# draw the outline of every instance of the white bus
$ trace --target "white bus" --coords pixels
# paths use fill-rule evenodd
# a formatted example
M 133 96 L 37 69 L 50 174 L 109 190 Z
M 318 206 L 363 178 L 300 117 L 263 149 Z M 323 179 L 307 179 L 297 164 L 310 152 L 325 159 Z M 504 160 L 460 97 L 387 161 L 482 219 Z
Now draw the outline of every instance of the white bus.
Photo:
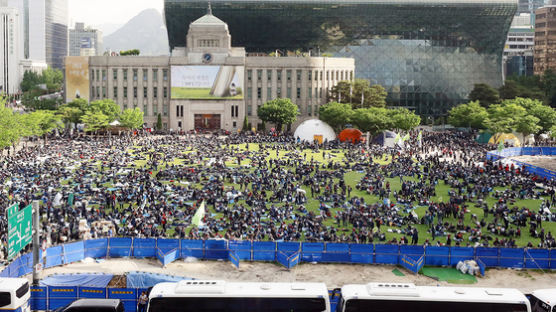
M 186 280 L 175 283 L 160 283 L 154 286 L 149 295 L 148 312 L 171 312 L 194 311 L 198 312 L 209 311 L 255 311 L 267 312 L 280 311 L 311 312 L 330 311 L 330 305 L 328 291 L 324 283 L 259 283 L 237 282 L 190 280 Z
M 416 286 L 412 284 L 384 283 L 371 283 L 364 285 L 346 285 L 341 288 L 342 297 L 337 306 L 336 312 L 357 312 L 361 311 L 378 312 L 402 311 L 425 312 L 531 312 L 530 305 L 524 294 L 515 289 L 463 287 L 450 287 Z
M 542 289 L 534 291 L 529 297 L 531 305 L 532 312 L 556 312 L 556 288 L 551 289 Z
M 30 312 L 29 300 L 30 298 L 30 289 L 28 280 L 23 278 L 0 278 L 0 310 L 6 311 L 23 312 Z

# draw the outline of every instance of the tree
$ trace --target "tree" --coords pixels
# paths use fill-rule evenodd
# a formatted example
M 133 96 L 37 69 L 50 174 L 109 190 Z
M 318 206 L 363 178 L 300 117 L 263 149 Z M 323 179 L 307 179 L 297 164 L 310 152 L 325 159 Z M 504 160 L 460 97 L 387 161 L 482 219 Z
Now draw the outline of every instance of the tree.
M 25 70 L 23 78 L 20 86 L 22 91 L 23 92 L 27 92 L 31 90 L 41 83 L 41 79 L 40 75 L 33 71 Z
M 480 105 L 484 107 L 488 107 L 493 104 L 499 103 L 500 99 L 498 91 L 490 86 L 486 84 L 475 84 L 473 89 L 469 95 L 469 101 L 479 101 Z
M 84 114 L 79 108 L 72 107 L 66 106 L 68 105 L 63 105 L 63 106 L 59 108 L 58 113 L 65 124 L 72 124 L 70 123 L 76 124 L 80 122 L 81 118 Z
M 17 117 L 10 108 L 5 107 L 5 98 L 0 98 L 0 149 L 4 149 L 13 145 L 19 140 L 20 136 L 21 130 L 18 126 Z
M 553 108 L 545 104 L 539 100 L 522 98 L 517 98 L 511 101 L 515 103 L 526 109 L 526 113 L 539 119 L 537 123 L 540 128 L 535 132 L 530 133 L 539 134 L 549 132 L 552 126 L 556 124 L 556 110 Z
M 136 108 L 132 109 L 128 109 L 124 110 L 122 114 L 120 114 L 120 122 L 121 126 L 130 129 L 137 129 L 142 127 L 144 122 L 143 117 L 143 113 L 139 108 Z
M 323 121 L 330 125 L 335 131 L 339 132 L 346 124 L 350 123 L 351 118 L 353 114 L 353 111 L 350 104 L 346 103 L 331 102 L 325 105 L 324 105 L 319 108 L 319 118 Z
M 52 130 L 63 127 L 60 116 L 53 111 L 45 110 L 40 110 L 28 114 L 23 118 L 26 120 L 26 124 L 29 128 L 27 134 L 31 134 L 40 137 L 44 137 L 46 142 L 46 134 L 50 133 Z
M 417 115 L 413 112 L 405 108 L 398 108 L 389 110 L 391 117 L 393 128 L 408 131 L 420 125 L 421 120 L 420 116 Z
M 162 114 L 158 113 L 157 118 L 156 128 L 157 130 L 161 130 L 162 128 L 162 120 L 161 115 Z
M 513 75 L 506 78 L 505 86 L 502 87 L 500 91 L 500 97 L 503 99 L 512 99 L 518 97 L 536 99 L 540 100 L 546 103 L 545 98 L 544 86 L 539 76 L 521 76 Z M 506 90 L 506 86 L 509 84 L 508 89 L 510 90 Z M 516 96 L 515 91 L 518 91 Z
M 517 119 L 516 126 L 516 131 L 523 134 L 525 136 L 536 133 L 542 128 L 539 124 L 540 119 L 536 117 L 531 115 L 526 115 Z
M 85 130 L 89 132 L 94 132 L 98 130 L 107 128 L 110 122 L 108 116 L 99 111 L 88 111 L 82 116 L 81 120 L 85 125 Z
M 140 55 L 140 50 L 138 49 L 132 49 L 130 50 L 120 51 L 120 56 L 136 56 Z
M 63 105 L 58 109 L 58 113 L 61 117 L 64 123 L 68 124 L 72 123 L 76 125 L 81 121 L 81 118 L 85 113 L 88 110 L 89 104 L 86 99 L 75 99 L 68 103 Z
M 281 98 L 272 100 L 265 103 L 257 109 L 257 113 L 260 119 L 265 122 L 270 122 L 275 124 L 278 131 L 281 131 L 282 127 L 284 124 L 288 125 L 293 123 L 296 119 L 299 114 L 298 108 L 290 99 L 286 98 Z
M 521 106 L 515 103 L 505 101 L 504 103 L 500 104 L 491 105 L 488 110 L 489 117 L 485 120 L 485 124 L 490 131 L 494 133 L 495 140 L 503 133 L 510 133 L 517 129 L 519 120 L 526 115 L 526 110 Z
M 251 130 L 249 128 L 248 118 L 246 114 L 244 117 L 242 128 L 242 131 L 247 131 Z
M 488 113 L 486 109 L 480 105 L 478 101 L 473 101 L 466 104 L 462 104 L 457 106 L 453 108 L 449 111 L 449 118 L 448 120 L 450 124 L 456 127 L 468 127 L 476 129 L 481 129 L 485 128 L 485 121 L 488 116 Z
M 552 107 L 556 107 L 556 73 L 551 69 L 547 69 L 543 74 L 541 82 L 542 88 L 544 92 L 545 98 L 545 103 L 546 103 Z
M 373 85 L 371 86 L 369 81 L 364 79 L 357 79 L 353 81 L 341 81 L 331 88 L 328 98 L 329 101 L 335 101 L 343 103 L 351 103 L 353 108 L 384 107 L 386 106 L 386 101 L 387 93 L 383 87 L 379 85 Z
M 49 67 L 43 71 L 41 75 L 42 77 L 42 83 L 46 85 L 48 93 L 51 93 L 56 92 L 61 90 L 64 82 L 64 76 L 61 70 L 57 69 L 53 69 Z
M 393 125 L 389 109 L 383 108 L 372 107 L 370 108 L 361 108 L 354 110 L 351 118 L 352 122 L 356 125 L 358 129 L 364 132 L 370 132 L 373 136 L 387 129 L 391 129 Z
M 387 93 L 385 89 L 380 85 L 372 85 L 368 90 L 369 92 L 365 94 L 366 100 L 365 98 L 365 103 L 367 103 L 372 107 L 386 107 L 386 101 Z
M 91 102 L 87 108 L 87 112 L 100 113 L 104 114 L 108 119 L 108 123 L 112 122 L 118 118 L 120 113 L 120 108 L 113 100 L 109 99 L 102 99 L 104 100 L 99 100 Z
M 503 86 L 499 88 L 499 93 L 500 99 L 513 99 L 519 96 L 520 96 L 520 88 L 517 82 L 512 80 L 506 80 Z

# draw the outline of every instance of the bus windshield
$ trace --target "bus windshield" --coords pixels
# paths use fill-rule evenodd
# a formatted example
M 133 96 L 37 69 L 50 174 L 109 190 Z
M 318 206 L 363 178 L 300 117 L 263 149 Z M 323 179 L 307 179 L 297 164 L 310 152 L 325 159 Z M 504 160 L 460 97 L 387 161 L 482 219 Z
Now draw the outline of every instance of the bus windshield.
M 424 312 L 466 312 L 470 311 L 477 312 L 528 312 L 527 304 L 495 303 L 458 302 L 424 301 L 387 300 L 375 300 L 351 299 L 344 301 L 345 307 L 344 312 L 354 312 L 367 311 L 378 312 L 401 311 Z
M 531 311 L 534 312 L 549 312 L 552 310 L 551 309 L 550 305 L 539 299 L 533 295 L 532 296 L 531 294 L 529 299 L 531 304 Z M 554 310 L 551 311 L 556 312 L 556 310 L 552 309 Z
M 170 312 L 193 311 L 199 312 L 210 311 L 212 312 L 217 311 L 240 312 L 240 311 L 279 312 L 289 311 L 296 312 L 311 312 L 326 311 L 326 303 L 324 298 L 264 298 L 266 297 L 254 298 L 202 297 L 175 297 L 173 298 L 165 297 L 151 299 L 149 305 L 148 312 Z

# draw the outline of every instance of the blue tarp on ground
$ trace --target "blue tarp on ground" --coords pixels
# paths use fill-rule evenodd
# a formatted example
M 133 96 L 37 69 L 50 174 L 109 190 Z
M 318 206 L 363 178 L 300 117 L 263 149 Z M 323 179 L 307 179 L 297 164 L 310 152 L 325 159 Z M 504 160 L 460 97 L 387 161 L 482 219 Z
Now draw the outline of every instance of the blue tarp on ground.
M 192 278 L 177 276 L 161 274 L 140 272 L 133 271 L 135 272 L 130 272 L 126 274 L 127 286 L 129 288 L 148 288 L 162 282 L 176 282 L 182 280 L 191 280 Z
M 104 274 L 100 273 L 98 274 L 58 274 L 49 276 L 45 278 L 40 281 L 40 286 L 78 286 L 95 287 L 106 288 L 109 283 L 113 278 L 113 274 Z

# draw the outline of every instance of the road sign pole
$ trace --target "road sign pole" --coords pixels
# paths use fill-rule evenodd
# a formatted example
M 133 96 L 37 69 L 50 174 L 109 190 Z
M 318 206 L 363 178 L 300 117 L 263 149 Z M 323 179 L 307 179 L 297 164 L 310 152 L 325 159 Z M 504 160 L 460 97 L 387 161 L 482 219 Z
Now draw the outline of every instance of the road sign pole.
M 33 237 L 33 286 L 39 286 L 39 278 L 37 270 L 37 266 L 39 262 L 39 239 L 40 235 L 39 214 L 39 201 L 35 200 L 32 204 L 34 214 L 33 217 L 34 236 Z

